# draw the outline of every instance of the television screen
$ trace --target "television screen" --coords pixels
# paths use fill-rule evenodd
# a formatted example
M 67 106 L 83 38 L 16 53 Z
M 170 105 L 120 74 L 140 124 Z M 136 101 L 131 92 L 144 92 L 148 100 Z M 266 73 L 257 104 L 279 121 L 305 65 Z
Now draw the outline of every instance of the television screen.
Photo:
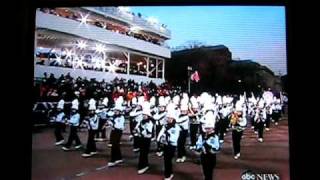
M 96 179 L 211 179 L 219 180 L 289 179 L 289 146 L 288 123 L 287 49 L 285 6 L 91 6 L 89 7 L 42 7 L 36 9 L 34 49 L 34 95 L 36 102 L 33 109 L 32 164 L 32 179 L 68 179 L 73 178 Z

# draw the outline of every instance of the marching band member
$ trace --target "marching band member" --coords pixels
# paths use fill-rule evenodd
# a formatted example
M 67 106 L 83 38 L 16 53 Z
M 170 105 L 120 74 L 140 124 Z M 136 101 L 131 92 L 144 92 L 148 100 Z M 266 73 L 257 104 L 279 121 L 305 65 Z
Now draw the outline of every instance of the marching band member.
M 134 110 L 130 112 L 130 117 L 134 118 L 133 119 L 133 127 L 137 127 L 135 126 L 143 119 L 142 110 L 142 105 L 144 101 L 144 96 L 140 96 L 139 98 L 138 96 L 138 104 Z M 139 150 L 138 144 L 138 140 L 139 140 L 137 135 L 134 135 L 133 140 L 133 150 L 134 152 L 138 152 Z
M 194 96 L 193 95 L 190 99 L 191 103 L 191 107 L 189 116 L 190 122 L 190 139 L 191 143 L 190 150 L 194 150 L 196 146 L 195 147 L 197 139 L 197 135 L 199 131 L 199 127 L 200 121 L 199 123 L 200 115 L 199 104 Z
M 237 101 L 235 106 L 235 112 L 232 114 L 230 122 L 233 130 L 232 131 L 233 148 L 234 152 L 234 158 L 237 159 L 240 157 L 240 146 L 241 140 L 245 126 L 246 126 L 247 122 L 245 115 L 242 108 L 242 103 L 239 101 Z
M 105 125 L 105 124 L 107 120 L 108 105 L 109 99 L 108 101 L 108 97 L 104 97 L 102 101 L 100 107 L 99 105 L 99 109 L 95 112 L 98 114 L 99 120 L 99 124 L 98 129 L 96 133 L 96 139 L 94 139 L 98 141 L 102 141 L 106 140 L 106 129 L 102 127 Z
M 55 134 L 56 141 L 55 145 L 60 145 L 64 143 L 64 138 L 61 133 L 63 128 L 65 124 L 64 123 L 66 119 L 65 113 L 63 112 L 64 106 L 64 101 L 63 99 L 59 101 L 57 107 L 57 114 L 54 120 L 55 128 L 54 134 Z
M 269 104 L 271 105 L 266 106 L 266 118 L 265 122 L 266 126 L 266 131 L 269 131 L 270 129 L 270 124 L 272 116 L 272 110 L 271 106 L 273 105 Z
M 277 126 L 280 118 L 281 117 L 281 113 L 282 109 L 281 111 L 282 108 L 280 103 L 280 99 L 277 99 L 275 102 L 275 103 L 272 114 L 272 118 L 275 122 L 276 127 Z
M 172 160 L 174 156 L 180 131 L 180 127 L 176 124 L 176 119 L 178 118 L 177 114 L 175 110 L 175 106 L 172 102 L 167 105 L 167 112 L 166 119 L 167 117 L 167 122 L 162 128 L 157 138 L 157 141 L 161 143 L 163 145 L 164 155 L 164 172 L 165 180 L 171 180 L 173 177 L 172 164 Z
M 177 123 L 180 127 L 180 132 L 178 140 L 178 150 L 176 162 L 181 163 L 185 161 L 186 159 L 186 151 L 185 147 L 186 139 L 188 135 L 189 124 L 188 107 L 188 100 L 187 98 L 183 98 L 181 101 L 180 110 L 180 114 L 178 120 L 177 118 Z
M 222 143 L 224 142 L 224 137 L 226 132 L 226 128 L 228 127 L 230 120 L 229 122 L 229 118 L 231 113 L 231 108 L 232 108 L 231 106 L 227 106 L 225 103 L 219 112 L 220 116 L 220 122 L 221 120 L 220 126 L 221 124 L 220 131 L 218 134 L 219 138 L 219 142 Z
M 267 114 L 266 116 L 266 111 L 263 107 L 263 109 L 259 108 L 256 111 L 255 118 L 254 116 L 256 127 L 257 125 L 258 133 L 258 140 L 259 142 L 263 142 L 263 136 L 264 126 Z
M 202 126 L 203 130 L 205 133 L 199 136 L 198 140 L 196 144 L 196 150 L 201 152 L 201 157 L 200 155 L 201 160 L 202 168 L 205 180 L 212 180 L 213 175 L 213 171 L 216 165 L 216 153 L 219 152 L 220 148 L 219 140 L 218 136 L 215 132 L 215 124 L 216 124 L 214 115 L 213 111 L 209 111 L 205 116 L 204 124 Z
M 155 115 L 153 117 L 155 121 L 156 131 L 156 137 L 158 137 L 160 131 L 164 125 L 166 120 L 165 119 L 166 114 L 165 107 L 166 107 L 165 98 L 162 96 L 160 96 L 159 99 L 159 109 Z M 163 151 L 161 147 L 160 142 L 157 142 L 157 156 L 161 156 L 163 155 Z
M 76 111 L 78 111 L 78 106 L 75 104 L 73 104 L 71 108 L 71 114 L 70 118 L 67 123 L 68 124 L 70 125 L 70 132 L 69 137 L 67 143 L 61 148 L 66 151 L 70 150 L 70 146 L 71 146 L 73 141 L 75 141 L 76 142 L 75 149 L 80 149 L 82 147 L 81 142 L 78 136 L 77 131 L 78 127 L 80 123 L 80 114 Z
M 112 167 L 118 164 L 123 162 L 122 157 L 120 146 L 120 142 L 121 138 L 124 128 L 125 119 L 123 115 L 121 113 L 124 109 L 122 105 L 121 98 L 118 98 L 115 103 L 114 112 L 108 114 L 113 117 L 113 119 L 109 121 L 107 121 L 109 126 L 113 127 L 110 135 L 111 145 L 112 143 L 111 152 L 111 159 L 109 163 L 108 164 L 109 167 Z
M 149 101 L 150 105 L 150 110 L 152 117 L 155 113 L 156 115 L 157 110 L 156 105 L 155 107 L 156 103 L 156 99 L 155 96 L 152 96 Z M 156 139 L 156 132 L 155 125 L 152 130 L 152 137 L 151 141 L 155 141 Z M 155 119 L 152 118 L 152 123 L 155 124 Z
M 130 133 L 129 138 L 130 142 L 132 140 L 134 136 L 133 133 L 134 135 L 133 131 L 136 125 L 135 120 L 134 122 L 134 117 L 130 115 L 130 112 L 129 114 L 129 125 Z M 137 98 L 135 97 L 134 96 L 131 100 L 131 111 L 132 111 L 136 108 L 138 103 L 137 102 Z
M 94 103 L 93 103 L 89 105 L 89 119 L 84 121 L 87 125 L 88 129 L 88 135 L 87 146 L 85 151 L 82 155 L 82 157 L 89 157 L 94 155 L 97 154 L 96 148 L 96 144 L 94 140 L 95 135 L 97 132 L 99 124 L 99 118 L 97 114 L 95 113 L 96 109 L 96 107 Z
M 149 168 L 148 155 L 149 153 L 153 127 L 152 117 L 150 107 L 150 103 L 146 101 L 143 104 L 143 110 L 142 115 L 143 113 L 143 119 L 139 122 L 138 123 L 135 129 L 136 134 L 139 138 L 139 148 L 140 150 L 138 168 L 138 174 L 142 174 L 146 172 Z

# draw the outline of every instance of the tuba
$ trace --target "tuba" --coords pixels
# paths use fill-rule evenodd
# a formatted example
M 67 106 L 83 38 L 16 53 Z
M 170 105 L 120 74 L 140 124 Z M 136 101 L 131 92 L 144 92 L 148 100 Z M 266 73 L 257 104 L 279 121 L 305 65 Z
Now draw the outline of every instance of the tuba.
M 230 122 L 232 126 L 233 125 L 237 125 L 235 124 L 239 123 L 239 118 L 238 114 L 234 112 L 235 113 L 232 113 Z

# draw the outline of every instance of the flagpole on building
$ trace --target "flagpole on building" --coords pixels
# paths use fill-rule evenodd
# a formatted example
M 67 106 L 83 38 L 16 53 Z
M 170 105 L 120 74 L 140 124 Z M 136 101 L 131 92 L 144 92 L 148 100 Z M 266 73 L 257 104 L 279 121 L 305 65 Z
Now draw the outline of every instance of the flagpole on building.
M 191 83 L 190 78 L 192 77 L 190 77 L 192 69 L 192 67 L 188 66 L 187 71 L 188 69 L 188 92 L 190 95 L 190 85 Z

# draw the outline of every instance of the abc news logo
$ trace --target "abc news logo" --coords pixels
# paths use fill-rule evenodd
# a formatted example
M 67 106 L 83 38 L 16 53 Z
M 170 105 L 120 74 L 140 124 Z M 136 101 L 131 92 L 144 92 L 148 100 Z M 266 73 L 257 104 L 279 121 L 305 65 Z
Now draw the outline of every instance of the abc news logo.
M 255 173 L 252 171 L 248 170 L 243 173 L 242 172 L 241 179 L 242 180 L 280 180 L 280 176 L 278 174 L 266 173 L 267 174 L 261 173 Z

